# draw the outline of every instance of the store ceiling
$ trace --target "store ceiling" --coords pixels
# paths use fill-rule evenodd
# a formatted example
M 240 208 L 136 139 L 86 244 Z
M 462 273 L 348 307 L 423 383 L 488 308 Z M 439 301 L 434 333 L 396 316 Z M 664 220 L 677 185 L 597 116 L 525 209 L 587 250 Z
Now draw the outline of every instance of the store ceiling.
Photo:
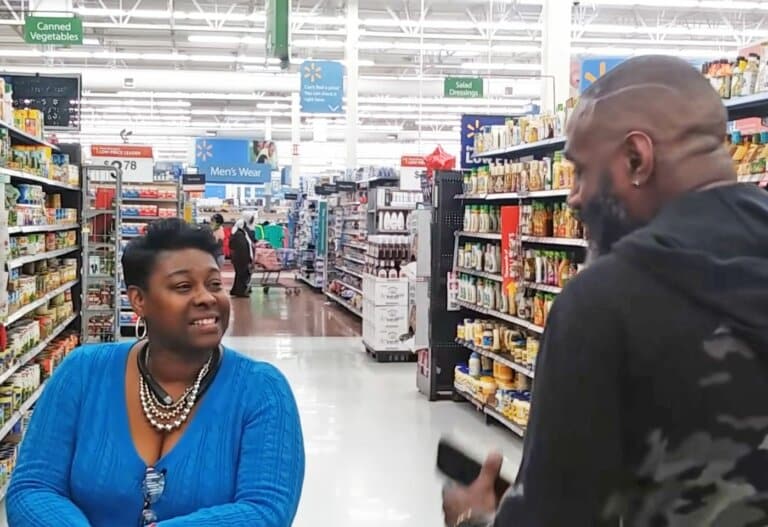
M 0 1 L 0 66 L 7 71 L 84 71 L 83 130 L 89 134 L 102 134 L 129 121 L 137 137 L 160 129 L 184 136 L 200 135 L 210 130 L 248 134 L 263 132 L 265 119 L 271 119 L 274 138 L 290 138 L 291 93 L 298 88 L 297 65 L 306 58 L 344 60 L 347 4 L 342 0 L 292 2 L 292 64 L 286 73 L 264 55 L 264 0 L 239 1 L 165 0 L 98 0 L 74 1 L 75 10 L 84 20 L 87 45 L 75 48 L 44 48 L 25 45 L 20 37 L 21 9 L 26 0 Z M 412 131 L 420 127 L 433 133 L 455 134 L 460 114 L 472 105 L 442 99 L 441 78 L 451 75 L 483 75 L 493 79 L 492 97 L 476 104 L 478 112 L 513 113 L 538 100 L 539 81 L 520 78 L 540 74 L 540 1 L 425 0 L 424 23 L 420 25 L 421 1 L 359 0 L 360 117 L 364 140 L 383 140 L 394 130 Z M 572 10 L 574 55 L 623 56 L 657 51 L 698 59 L 733 56 L 740 46 L 767 36 L 768 2 L 696 0 L 605 0 L 579 2 Z M 343 134 L 343 117 L 332 121 L 330 136 Z M 302 132 L 309 138 L 315 125 L 305 118 Z

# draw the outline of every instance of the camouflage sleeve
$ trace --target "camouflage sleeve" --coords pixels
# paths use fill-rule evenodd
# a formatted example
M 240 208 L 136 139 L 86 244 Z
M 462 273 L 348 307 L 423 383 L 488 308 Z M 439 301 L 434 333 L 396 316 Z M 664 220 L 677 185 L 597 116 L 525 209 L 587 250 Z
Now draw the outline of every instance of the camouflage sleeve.
M 600 527 L 618 524 L 605 519 L 602 512 L 611 490 L 616 488 L 622 464 L 621 419 L 632 417 L 620 415 L 620 388 L 619 367 L 623 350 L 618 311 L 612 303 L 595 297 L 595 284 L 593 280 L 575 280 L 558 298 L 549 317 L 536 367 L 531 415 L 526 435 L 522 463 L 515 486 L 508 491 L 497 512 L 493 527 L 538 527 L 548 525 L 585 525 Z

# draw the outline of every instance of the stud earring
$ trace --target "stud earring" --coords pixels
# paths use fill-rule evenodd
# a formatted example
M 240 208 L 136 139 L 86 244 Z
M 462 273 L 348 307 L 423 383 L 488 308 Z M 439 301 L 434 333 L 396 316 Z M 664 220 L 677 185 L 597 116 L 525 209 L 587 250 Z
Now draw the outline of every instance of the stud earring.
M 639 188 L 640 184 L 640 182 L 636 180 L 634 182 L 633 180 L 633 185 L 635 188 Z

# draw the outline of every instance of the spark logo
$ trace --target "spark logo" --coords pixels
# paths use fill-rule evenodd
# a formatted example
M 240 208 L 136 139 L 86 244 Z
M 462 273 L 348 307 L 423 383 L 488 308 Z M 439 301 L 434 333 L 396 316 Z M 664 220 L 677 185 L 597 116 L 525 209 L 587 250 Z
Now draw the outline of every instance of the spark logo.
M 310 63 L 304 67 L 304 78 L 309 80 L 310 82 L 314 83 L 322 79 L 322 68 L 315 63 Z
M 199 142 L 196 146 L 196 158 L 202 161 L 207 161 L 213 157 L 213 145 L 204 140 Z
M 471 122 L 466 123 L 466 139 L 474 139 L 475 134 L 480 132 L 481 128 L 479 119 L 475 119 L 474 122 L 470 121 Z

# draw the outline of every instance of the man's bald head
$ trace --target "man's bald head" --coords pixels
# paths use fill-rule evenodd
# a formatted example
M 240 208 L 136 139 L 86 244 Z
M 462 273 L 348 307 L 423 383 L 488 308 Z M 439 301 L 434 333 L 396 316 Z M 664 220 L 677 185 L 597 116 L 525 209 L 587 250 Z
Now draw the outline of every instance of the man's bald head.
M 602 237 L 601 246 L 609 246 L 619 235 L 651 220 L 664 204 L 683 193 L 710 185 L 735 180 L 735 175 L 724 143 L 727 115 L 719 96 L 702 74 L 682 60 L 667 56 L 643 56 L 626 61 L 612 70 L 585 91 L 567 125 L 566 155 L 576 166 L 579 182 L 569 198 L 570 205 L 581 211 L 592 232 Z

